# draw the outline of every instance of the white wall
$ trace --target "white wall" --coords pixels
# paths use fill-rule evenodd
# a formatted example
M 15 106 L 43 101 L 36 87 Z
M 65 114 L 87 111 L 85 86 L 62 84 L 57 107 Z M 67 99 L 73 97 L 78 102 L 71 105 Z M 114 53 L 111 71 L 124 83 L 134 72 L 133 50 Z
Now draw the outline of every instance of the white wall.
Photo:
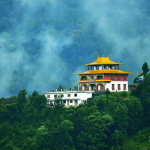
M 89 85 L 89 91 L 91 91 L 91 85 Z
M 107 88 L 112 92 L 116 92 L 117 89 L 118 93 L 120 91 L 124 91 L 124 90 L 123 87 L 124 89 L 123 85 L 126 84 L 126 90 L 125 91 L 128 91 L 128 81 L 111 81 L 110 83 L 106 83 L 105 87 L 105 91 Z M 118 84 L 120 84 L 120 86 L 121 90 L 118 90 Z M 112 90 L 112 85 L 113 83 L 115 87 L 114 86 L 114 90 Z
M 84 85 L 82 85 L 82 90 L 84 90 Z
M 60 99 L 65 100 L 66 100 L 65 106 L 68 106 L 67 100 L 68 102 L 69 100 L 69 106 L 73 106 L 75 105 L 75 101 L 73 100 L 77 100 L 78 101 L 78 105 L 83 102 L 80 101 L 86 100 L 87 100 L 87 99 L 92 97 L 92 92 L 71 92 L 68 91 L 64 92 L 59 93 L 61 92 L 46 92 L 45 95 L 49 102 L 52 101 L 53 101 L 53 105 L 55 100 L 54 95 L 61 96 L 61 94 L 62 94 L 65 96 Z M 50 95 L 50 98 L 47 98 L 47 95 Z M 70 100 L 74 101 L 72 102 L 74 103 L 70 103 Z M 70 94 L 70 97 L 68 97 L 68 94 Z M 76 98 L 75 96 L 74 93 L 75 94 L 77 94 Z

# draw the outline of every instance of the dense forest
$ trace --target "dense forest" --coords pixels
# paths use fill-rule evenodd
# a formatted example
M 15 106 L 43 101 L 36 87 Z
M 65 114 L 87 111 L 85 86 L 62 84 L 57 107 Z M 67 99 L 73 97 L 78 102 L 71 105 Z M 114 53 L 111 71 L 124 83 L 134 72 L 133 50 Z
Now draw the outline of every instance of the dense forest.
M 143 82 L 138 85 L 136 89 L 131 92 L 114 92 L 110 93 L 108 92 L 104 95 L 99 96 L 99 98 L 93 98 L 88 100 L 76 107 L 72 107 L 66 108 L 61 104 L 61 99 L 57 100 L 57 104 L 55 107 L 51 107 L 47 106 L 47 100 L 44 95 L 40 95 L 36 90 L 30 95 L 26 96 L 27 94 L 26 90 L 21 90 L 17 96 L 13 96 L 9 98 L 0 98 L 0 149 L 3 150 L 99 150 L 97 149 L 106 150 L 123 150 L 128 146 L 123 144 L 127 138 L 138 133 L 138 131 L 145 128 L 150 126 L 150 74 L 146 74 Z M 146 139 L 148 144 L 148 137 L 142 136 L 141 140 Z M 140 149 L 133 149 L 136 150 L 142 150 Z
M 92 62 L 96 60 L 97 56 L 105 56 L 109 55 L 111 60 L 123 64 L 120 69 L 129 72 L 134 72 L 134 75 L 129 75 L 129 82 L 132 82 L 134 77 L 140 73 L 139 71 L 140 65 L 146 61 L 149 63 L 149 56 L 146 54 L 149 52 L 150 28 L 149 24 L 150 20 L 149 16 L 150 12 L 149 8 L 150 4 L 149 0 L 134 0 L 130 2 L 125 0 L 104 1 L 102 0 L 87 1 L 81 0 L 72 1 L 68 0 L 59 1 L 47 0 L 38 1 L 32 0 L 1 0 L 0 3 L 0 61 L 1 59 L 0 68 L 1 72 L 0 73 L 0 97 L 9 97 L 13 95 L 17 96 L 17 95 L 21 89 L 26 89 L 30 95 L 36 89 L 41 95 L 46 91 L 56 89 L 60 83 L 65 88 L 72 87 L 76 84 L 79 78 L 74 76 L 74 73 L 82 72 L 87 70 L 84 64 Z

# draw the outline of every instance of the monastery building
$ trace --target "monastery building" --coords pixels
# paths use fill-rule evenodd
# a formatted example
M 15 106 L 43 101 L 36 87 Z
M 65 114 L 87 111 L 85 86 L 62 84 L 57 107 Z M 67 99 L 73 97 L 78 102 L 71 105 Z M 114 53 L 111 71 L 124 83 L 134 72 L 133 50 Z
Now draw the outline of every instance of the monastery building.
M 80 81 L 78 81 L 80 84 L 80 91 L 104 91 L 108 88 L 111 92 L 122 91 L 128 91 L 128 74 L 132 74 L 132 73 L 119 70 L 119 65 L 123 65 L 121 63 L 117 63 L 110 60 L 108 56 L 106 57 L 105 58 L 103 54 L 103 57 L 98 57 L 96 61 L 88 64 L 84 64 L 88 66 L 88 71 L 87 71 L 80 73 L 74 74 L 80 76 Z
M 96 61 L 88 64 L 84 64 L 88 66 L 88 70 L 84 72 L 80 73 L 76 73 L 75 75 L 79 75 L 80 77 L 80 81 L 77 82 L 80 84 L 80 89 L 79 91 L 79 86 L 77 91 L 57 91 L 57 88 L 55 92 L 53 91 L 45 92 L 45 96 L 46 96 L 48 100 L 48 104 L 53 106 L 54 104 L 55 106 L 55 100 L 57 99 L 61 99 L 65 106 L 75 106 L 85 102 L 83 101 L 87 101 L 88 98 L 92 98 L 92 93 L 94 93 L 96 91 L 105 91 L 107 88 L 112 92 L 128 91 L 128 74 L 132 74 L 132 73 L 119 70 L 119 65 L 123 65 L 121 63 L 117 63 L 110 60 L 108 56 L 106 57 L 104 57 L 104 55 L 101 57 L 98 56 L 98 57 Z

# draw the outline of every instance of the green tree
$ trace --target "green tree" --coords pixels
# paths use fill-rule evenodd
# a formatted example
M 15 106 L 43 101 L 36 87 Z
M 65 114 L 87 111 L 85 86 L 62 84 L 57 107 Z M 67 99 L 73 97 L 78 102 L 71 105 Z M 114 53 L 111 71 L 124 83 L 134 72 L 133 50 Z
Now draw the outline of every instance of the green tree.
M 74 149 L 74 143 L 72 138 L 71 133 L 74 129 L 73 124 L 72 122 L 68 120 L 66 120 L 62 121 L 59 125 L 58 123 L 57 129 L 56 127 L 52 132 L 52 136 L 53 136 L 51 140 L 52 140 L 51 150 L 52 149 L 63 150 L 67 150 Z
M 142 67 L 143 72 L 144 76 L 145 78 L 145 76 L 149 70 L 148 66 L 149 65 L 145 62 Z
M 26 93 L 27 95 L 27 93 L 25 89 L 22 90 L 21 89 L 18 95 L 18 103 L 17 101 L 19 112 L 21 113 L 22 112 L 24 108 L 27 103 Z
M 118 105 L 114 111 L 113 115 L 112 113 L 113 117 L 112 115 L 114 121 L 114 125 L 116 129 L 122 131 L 124 133 L 126 133 L 128 126 L 128 118 L 127 113 L 128 115 L 128 110 L 126 106 L 125 105 L 121 105 L 119 102 Z
M 84 118 L 84 129 L 78 136 L 78 149 L 96 150 L 99 149 L 107 149 L 111 148 L 107 145 L 106 144 L 107 138 L 107 134 L 105 133 L 109 132 L 109 129 L 113 124 L 114 123 L 112 117 L 108 115 L 103 115 L 99 112 L 97 111 L 88 116 Z
M 112 135 L 111 139 L 111 143 L 112 143 L 114 149 L 116 150 L 120 150 L 121 148 L 119 147 L 122 147 L 123 143 L 123 134 L 119 131 L 116 129 Z
M 63 85 L 59 85 L 58 89 L 56 90 L 59 91 L 60 91 L 64 89 L 62 86 Z
M 147 126 L 150 119 L 149 114 L 148 112 L 150 111 L 149 99 L 150 97 L 150 74 L 147 74 L 144 79 L 143 82 L 138 85 L 136 89 L 131 92 L 131 96 L 134 96 L 140 99 L 142 105 L 144 110 L 144 117 L 143 119 L 145 126 L 147 121 Z
M 107 103 L 108 101 L 108 96 L 110 93 L 109 89 L 107 88 L 105 92 L 105 94 L 107 97 Z
M 78 89 L 78 85 L 75 85 L 73 89 L 73 90 L 77 91 Z
M 131 96 L 127 101 L 126 99 L 128 110 L 128 129 L 127 131 L 129 135 L 137 133 L 141 128 L 143 116 L 144 115 L 143 108 L 139 99 L 136 97 Z

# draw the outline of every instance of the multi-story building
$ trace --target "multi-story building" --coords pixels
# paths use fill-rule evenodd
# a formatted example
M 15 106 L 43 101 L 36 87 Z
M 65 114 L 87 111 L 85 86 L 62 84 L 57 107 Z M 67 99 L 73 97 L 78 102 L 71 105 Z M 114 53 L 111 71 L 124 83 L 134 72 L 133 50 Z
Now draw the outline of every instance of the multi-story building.
M 80 81 L 78 81 L 80 84 L 80 91 L 104 91 L 108 88 L 111 92 L 122 91 L 128 91 L 128 74 L 132 74 L 132 73 L 119 70 L 119 65 L 121 65 L 121 63 L 117 63 L 110 60 L 108 56 L 106 57 L 105 58 L 103 54 L 103 57 L 98 57 L 96 61 L 88 64 L 84 64 L 88 66 L 88 71 L 86 71 L 81 73 L 77 73 L 74 75 L 79 75 L 80 77 Z
M 48 103 L 49 104 L 53 106 L 54 104 L 55 106 L 55 100 L 57 99 L 61 99 L 63 104 L 67 107 L 68 106 L 76 106 L 82 103 L 84 103 L 84 100 L 85 102 L 88 98 L 92 98 L 92 93 L 95 91 L 66 91 L 68 90 L 64 91 L 56 91 L 58 90 L 55 91 L 45 92 L 45 96 L 47 97 Z
M 88 66 L 88 71 L 80 73 L 74 74 L 80 76 L 80 81 L 78 81 L 80 85 L 80 92 L 78 87 L 78 91 L 62 91 L 64 90 L 58 91 L 53 91 L 45 92 L 45 96 L 47 97 L 48 103 L 48 104 L 53 105 L 55 105 L 55 100 L 57 99 L 61 99 L 65 106 L 76 106 L 82 103 L 84 103 L 85 100 L 86 102 L 88 98 L 92 98 L 92 93 L 94 93 L 94 91 L 104 91 L 108 88 L 111 92 L 122 91 L 128 91 L 128 74 L 133 74 L 131 73 L 119 70 L 119 65 L 121 65 L 121 63 L 117 63 L 110 60 L 108 56 L 106 57 L 100 57 L 98 56 L 97 60 L 94 62 L 88 64 L 84 64 Z

